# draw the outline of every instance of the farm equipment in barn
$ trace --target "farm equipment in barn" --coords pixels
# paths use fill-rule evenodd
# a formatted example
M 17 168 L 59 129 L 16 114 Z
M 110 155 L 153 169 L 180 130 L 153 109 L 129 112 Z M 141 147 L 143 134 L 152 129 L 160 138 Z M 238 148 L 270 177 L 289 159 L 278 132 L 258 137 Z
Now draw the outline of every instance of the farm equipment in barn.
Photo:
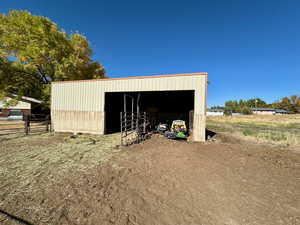
M 163 123 L 160 123 L 156 128 L 156 132 L 158 132 L 160 134 L 165 134 L 165 133 L 168 129 L 168 125 Z
M 169 139 L 187 139 L 187 128 L 185 122 L 186 121 L 180 120 L 174 120 L 172 123 L 170 131 L 165 131 L 164 135 Z

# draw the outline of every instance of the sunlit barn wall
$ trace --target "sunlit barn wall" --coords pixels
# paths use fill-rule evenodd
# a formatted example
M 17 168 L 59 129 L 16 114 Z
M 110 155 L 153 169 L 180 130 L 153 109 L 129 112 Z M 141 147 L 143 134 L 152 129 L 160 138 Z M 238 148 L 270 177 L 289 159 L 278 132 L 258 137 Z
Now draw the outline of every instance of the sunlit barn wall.
M 139 77 L 120 79 L 109 79 L 81 81 L 53 82 L 51 96 L 51 116 L 54 130 L 58 132 L 76 132 L 102 134 L 104 133 L 104 128 L 105 114 L 104 110 L 105 100 L 105 92 L 131 92 L 154 91 L 194 90 L 195 91 L 193 140 L 198 141 L 205 141 L 205 118 L 206 106 L 207 78 L 206 73 L 195 73 L 193 74 L 183 74 L 147 77 Z

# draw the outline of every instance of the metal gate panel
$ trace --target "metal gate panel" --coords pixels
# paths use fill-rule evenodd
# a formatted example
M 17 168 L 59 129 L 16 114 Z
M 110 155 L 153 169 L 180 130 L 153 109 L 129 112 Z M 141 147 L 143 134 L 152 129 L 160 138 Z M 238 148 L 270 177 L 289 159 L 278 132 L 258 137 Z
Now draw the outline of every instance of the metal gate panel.
M 137 143 L 140 143 L 141 141 L 145 140 L 146 136 L 146 131 L 147 119 L 146 112 L 140 113 L 133 113 L 122 112 L 120 113 L 121 141 L 121 146 L 125 146 Z

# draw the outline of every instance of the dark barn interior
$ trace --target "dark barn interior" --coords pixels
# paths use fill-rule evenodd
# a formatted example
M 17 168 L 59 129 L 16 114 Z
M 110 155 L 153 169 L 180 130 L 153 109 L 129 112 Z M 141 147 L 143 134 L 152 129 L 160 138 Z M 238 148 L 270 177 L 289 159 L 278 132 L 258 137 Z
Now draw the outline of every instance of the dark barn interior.
M 120 132 L 120 112 L 124 112 L 124 94 L 126 94 L 133 97 L 134 101 L 134 110 L 136 113 L 137 107 L 137 103 L 138 95 L 140 94 L 139 104 L 139 108 L 140 112 L 146 112 L 150 123 L 150 127 L 153 128 L 160 123 L 166 123 L 171 124 L 173 120 L 178 120 L 176 119 L 184 120 L 189 128 L 189 112 L 194 109 L 194 93 L 193 89 L 188 91 L 161 91 L 139 92 L 109 92 L 105 93 L 105 133 L 108 134 L 118 132 Z M 127 98 L 126 103 L 127 112 L 131 112 L 132 105 L 131 98 Z

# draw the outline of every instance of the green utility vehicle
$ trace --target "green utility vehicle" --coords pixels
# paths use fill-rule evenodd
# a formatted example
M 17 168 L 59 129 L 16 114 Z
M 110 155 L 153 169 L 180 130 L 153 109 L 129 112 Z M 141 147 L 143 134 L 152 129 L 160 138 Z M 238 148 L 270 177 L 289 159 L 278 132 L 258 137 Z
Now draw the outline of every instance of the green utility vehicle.
M 170 139 L 187 139 L 187 130 L 186 126 L 185 121 L 181 120 L 174 120 L 172 123 L 170 131 L 166 131 L 165 134 L 166 137 Z

